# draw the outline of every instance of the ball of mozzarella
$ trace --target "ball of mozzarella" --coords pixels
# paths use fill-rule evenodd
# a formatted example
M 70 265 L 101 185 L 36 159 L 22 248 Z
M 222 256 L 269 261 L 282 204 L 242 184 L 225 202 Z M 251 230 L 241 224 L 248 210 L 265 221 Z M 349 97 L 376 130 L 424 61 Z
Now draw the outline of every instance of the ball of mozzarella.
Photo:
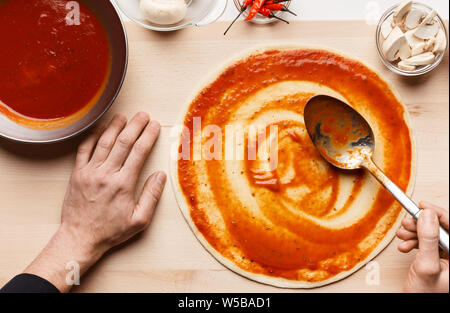
M 141 12 L 145 18 L 149 21 L 153 23 L 167 25 L 176 23 L 180 21 L 185 17 L 187 10 L 187 5 L 185 0 L 140 0 L 140 8 Z

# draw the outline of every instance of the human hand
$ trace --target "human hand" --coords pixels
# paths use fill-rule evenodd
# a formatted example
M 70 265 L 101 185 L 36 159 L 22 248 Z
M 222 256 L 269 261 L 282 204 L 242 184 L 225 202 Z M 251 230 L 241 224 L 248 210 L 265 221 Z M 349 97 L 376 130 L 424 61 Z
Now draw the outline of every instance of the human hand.
M 408 277 L 404 286 L 404 291 L 417 293 L 426 292 L 449 292 L 449 266 L 448 255 L 445 257 L 440 257 L 438 241 L 439 241 L 439 226 L 441 225 L 444 229 L 449 230 L 449 213 L 444 209 L 427 202 L 421 202 L 419 205 L 423 210 L 417 222 L 411 217 L 405 218 L 402 222 L 402 227 L 397 232 L 397 236 L 404 241 L 398 246 L 400 252 L 407 253 L 414 249 L 419 249 L 415 259 L 410 267 Z
M 125 117 L 117 114 L 103 133 L 102 130 L 95 131 L 79 146 L 74 170 L 70 179 L 62 209 L 61 225 L 49 244 L 25 272 L 37 275 L 50 281 L 61 291 L 67 291 L 71 288 L 65 283 L 66 263 L 70 261 L 79 262 L 81 275 L 109 249 L 127 240 L 148 226 L 166 181 L 166 175 L 162 172 L 155 173 L 147 179 L 139 199 L 135 201 L 135 190 L 139 175 L 154 143 L 159 135 L 160 127 L 158 122 L 150 120 L 148 114 L 140 112 L 128 124 Z

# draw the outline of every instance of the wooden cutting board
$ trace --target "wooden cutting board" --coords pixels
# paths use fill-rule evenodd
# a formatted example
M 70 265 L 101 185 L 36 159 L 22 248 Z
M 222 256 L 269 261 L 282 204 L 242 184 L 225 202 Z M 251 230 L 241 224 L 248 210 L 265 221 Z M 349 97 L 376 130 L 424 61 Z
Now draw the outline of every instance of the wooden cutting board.
M 219 23 L 203 28 L 192 28 L 170 33 L 159 33 L 145 30 L 131 23 L 126 24 L 129 37 L 130 53 L 127 77 L 119 97 L 102 121 L 107 122 L 115 112 L 121 112 L 130 117 L 139 110 L 149 111 L 163 126 L 161 135 L 144 170 L 143 179 L 156 169 L 168 170 L 170 147 L 174 140 L 170 135 L 171 127 L 178 121 L 180 110 L 198 84 L 231 56 L 259 44 L 293 43 L 329 47 L 357 57 L 376 69 L 397 88 L 410 113 L 418 151 L 417 180 L 413 200 L 425 199 L 448 208 L 449 170 L 449 73 L 448 54 L 437 69 L 419 78 L 402 78 L 388 71 L 381 63 L 376 52 L 374 33 L 376 28 L 363 22 L 313 22 L 309 21 L 261 26 L 237 23 L 225 38 L 222 34 L 228 23 Z M 80 286 L 74 291 L 105 292 L 277 292 L 291 291 L 263 285 L 243 278 L 225 268 L 204 250 L 191 232 L 177 207 L 170 183 L 165 190 L 150 228 L 127 245 L 107 255 L 82 278 Z M 37 146 L 17 144 L 0 139 L 0 286 L 22 271 L 44 246 L 57 228 L 60 220 L 60 209 L 68 179 L 72 169 L 76 147 L 82 138 L 77 138 L 60 144 Z M 396 238 L 375 260 L 376 264 L 369 269 L 363 268 L 346 279 L 328 286 L 312 290 L 316 292 L 399 292 L 415 253 L 406 255 L 399 253 L 396 247 L 399 242 Z M 367 277 L 379 266 L 380 281 L 378 285 L 367 284 Z

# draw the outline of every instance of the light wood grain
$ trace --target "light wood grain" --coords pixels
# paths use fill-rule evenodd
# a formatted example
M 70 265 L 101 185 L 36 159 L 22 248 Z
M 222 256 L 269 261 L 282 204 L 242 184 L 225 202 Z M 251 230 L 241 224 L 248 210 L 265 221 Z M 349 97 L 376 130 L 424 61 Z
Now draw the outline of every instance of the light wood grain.
M 192 28 L 164 34 L 144 30 L 131 23 L 127 23 L 130 46 L 129 68 L 125 83 L 118 99 L 102 121 L 107 122 L 115 112 L 122 112 L 130 117 L 139 110 L 149 111 L 164 126 L 161 135 L 144 170 L 143 179 L 156 169 L 168 170 L 169 150 L 174 139 L 170 137 L 170 128 L 178 121 L 180 109 L 197 85 L 229 57 L 257 44 L 270 44 L 291 42 L 329 47 L 361 59 L 377 70 L 396 87 L 409 110 L 418 150 L 417 181 L 413 199 L 427 199 L 448 208 L 449 170 L 449 86 L 448 55 L 436 70 L 420 78 L 402 78 L 386 70 L 377 57 L 374 39 L 374 27 L 361 22 L 294 22 L 290 25 L 276 24 L 265 27 L 238 23 L 225 38 L 222 34 L 227 23 L 217 23 L 206 28 Z M 280 289 L 256 283 L 234 274 L 215 261 L 199 244 L 185 222 L 177 206 L 170 184 L 165 190 L 150 228 L 126 246 L 105 256 L 82 280 L 76 291 L 123 292 L 272 292 L 298 291 Z M 36 255 L 58 227 L 61 205 L 67 182 L 72 169 L 75 149 L 81 138 L 59 144 L 46 146 L 32 146 L 13 143 L 0 139 L 0 286 L 24 268 Z M 398 292 L 401 287 L 414 254 L 404 255 L 395 250 L 399 241 L 395 241 L 376 258 L 380 265 L 381 277 L 380 286 L 366 285 L 367 269 L 362 269 L 343 281 L 311 291 L 319 292 Z

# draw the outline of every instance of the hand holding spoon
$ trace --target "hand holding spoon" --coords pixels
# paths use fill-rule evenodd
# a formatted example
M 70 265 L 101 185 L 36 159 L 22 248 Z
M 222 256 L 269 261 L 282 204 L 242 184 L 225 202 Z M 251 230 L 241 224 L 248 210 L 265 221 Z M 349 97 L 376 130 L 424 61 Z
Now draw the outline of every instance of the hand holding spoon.
M 372 159 L 375 143 L 373 131 L 368 123 L 361 115 L 348 105 L 338 99 L 328 96 L 320 95 L 311 98 L 307 103 L 304 110 L 304 117 L 306 128 L 311 139 L 322 156 L 330 163 L 338 168 L 347 169 L 352 169 L 365 168 L 382 184 L 413 217 L 417 219 L 422 210 L 395 184 L 379 169 Z M 449 251 L 449 235 L 441 226 L 439 234 L 439 242 L 442 248 L 448 253 Z

